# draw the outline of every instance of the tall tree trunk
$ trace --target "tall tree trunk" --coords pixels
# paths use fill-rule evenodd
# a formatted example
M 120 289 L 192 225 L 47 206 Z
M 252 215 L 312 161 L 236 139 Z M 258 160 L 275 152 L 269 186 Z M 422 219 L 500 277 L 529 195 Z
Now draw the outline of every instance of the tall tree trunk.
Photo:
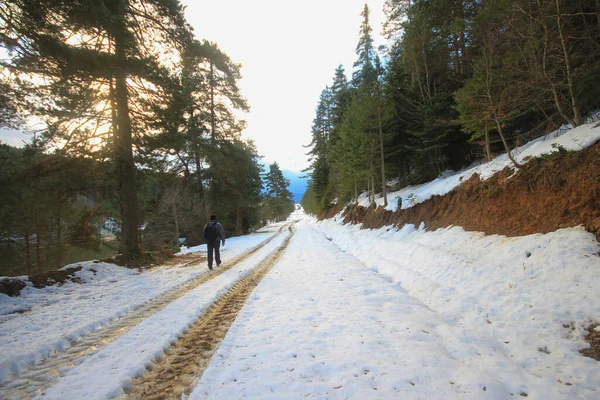
M 571 70 L 571 65 L 570 58 L 562 26 L 562 21 L 559 0 L 555 0 L 557 11 L 557 25 L 559 34 L 561 41 L 561 45 L 563 52 L 563 58 L 566 70 L 567 84 L 571 101 L 571 106 L 573 113 L 573 119 L 575 124 L 573 127 L 579 126 L 583 124 L 583 120 L 579 103 L 575 92 L 573 78 L 573 74 Z
M 116 93 L 114 85 L 114 79 L 111 77 L 109 91 L 111 107 L 111 122 L 113 134 L 113 152 L 115 155 L 118 154 L 119 139 L 118 120 L 117 116 Z
M 179 241 L 180 232 L 179 229 L 179 225 L 177 207 L 177 202 L 176 198 L 174 198 L 172 204 L 172 210 L 175 226 L 175 244 L 178 245 Z
M 548 50 L 548 44 L 550 35 L 549 30 L 546 24 L 544 22 L 543 26 L 544 30 L 544 47 L 542 59 L 542 65 L 544 77 L 550 86 L 553 95 L 554 101 L 556 108 L 559 113 L 567 123 L 571 124 L 571 126 L 575 127 L 576 123 L 567 113 L 564 109 L 560 98 L 559 91 L 554 82 L 549 74 L 548 69 L 548 62 L 547 58 Z
M 184 177 L 183 181 L 184 189 L 188 189 L 191 183 L 190 173 L 189 164 L 185 159 L 181 158 L 180 159 L 182 163 Z
M 407 157 L 405 152 L 403 152 L 402 155 L 402 185 L 403 187 L 407 185 L 408 183 L 408 168 L 407 163 L 408 165 Z M 401 139 L 402 149 L 405 150 L 406 148 L 406 135 L 402 134 Z
M 199 144 L 198 144 L 194 155 L 195 157 L 196 168 L 196 172 L 198 188 L 199 195 L 201 200 L 204 204 L 204 210 L 206 218 L 208 219 L 210 215 L 209 205 L 206 197 L 205 196 L 202 179 L 201 170 L 201 165 L 199 148 Z
M 515 167 L 518 169 L 522 167 L 522 165 L 517 162 L 513 157 L 511 153 L 510 147 L 509 147 L 504 135 L 503 132 L 501 124 L 497 118 L 496 119 L 496 123 L 498 132 L 508 157 Z
M 213 143 L 215 142 L 216 134 L 216 118 L 215 103 L 214 96 L 215 98 L 214 89 L 215 84 L 214 81 L 214 66 L 211 60 L 210 65 L 210 91 L 211 113 L 211 138 Z
M 502 122 L 499 117 L 500 110 L 502 104 L 499 105 L 495 103 L 492 97 L 492 84 L 491 84 L 493 73 L 492 75 L 492 71 L 490 59 L 492 57 L 486 57 L 486 94 L 488 101 L 489 107 L 492 111 L 493 116 L 496 127 L 508 157 L 513 164 L 517 168 L 521 168 L 521 166 L 512 156 L 510 149 L 503 133 Z
M 119 1 L 120 18 L 117 22 L 118 26 L 115 32 L 115 55 L 119 66 L 115 70 L 115 97 L 118 131 L 118 143 L 116 156 L 120 211 L 122 227 L 121 234 L 120 253 L 126 258 L 134 258 L 140 254 L 138 219 L 137 188 L 135 174 L 135 167 L 132 146 L 132 131 L 128 103 L 127 74 L 125 69 L 126 59 L 126 38 L 125 15 L 125 2 Z
M 459 76 L 461 75 L 461 68 L 460 53 L 458 39 L 457 37 L 454 37 L 453 43 L 453 47 L 455 55 L 454 59 L 455 64 L 454 68 L 456 73 L 458 77 Z
M 382 191 L 382 195 L 384 199 L 384 207 L 387 207 L 388 203 L 387 198 L 386 182 L 385 173 L 384 149 L 383 136 L 382 123 L 381 110 L 381 106 L 378 98 L 378 117 L 379 139 L 380 143 L 381 163 L 381 171 Z
M 57 250 L 56 269 L 60 269 L 61 265 L 62 257 L 62 238 L 61 219 L 61 215 L 62 205 L 60 201 L 58 205 L 57 226 Z
M 559 113 L 567 123 L 568 123 L 572 126 L 575 127 L 576 125 L 575 121 L 570 117 L 564 109 L 559 97 L 558 90 L 554 84 L 554 83 L 550 82 L 551 88 L 552 86 L 552 91 L 555 104 L 556 107 Z
M 408 176 L 408 161 L 406 156 L 404 156 L 403 159 L 403 186 L 407 186 L 409 181 Z
M 485 125 L 485 148 L 486 158 L 485 158 L 487 162 L 491 161 L 491 152 L 489 134 L 489 129 L 487 123 Z
M 371 180 L 369 176 L 367 176 L 367 190 L 368 200 L 369 206 L 371 203 L 371 192 L 372 194 L 371 185 Z
M 375 203 L 375 175 L 373 172 L 371 175 L 371 184 L 373 197 L 372 198 L 372 203 Z
M 30 251 L 31 247 L 30 242 L 30 233 L 28 228 L 26 228 L 25 231 L 25 260 L 27 268 L 27 274 L 30 275 L 32 274 L 32 270 L 31 257 Z
M 459 40 L 460 57 L 459 58 L 461 64 L 460 69 L 461 76 L 464 72 L 463 66 L 469 64 L 469 58 L 467 54 L 469 48 L 466 44 L 466 34 L 465 29 L 460 29 Z M 457 2 L 458 6 L 458 15 L 461 21 L 465 21 L 464 4 L 463 0 L 460 0 Z
M 600 28 L 600 0 L 596 0 L 596 15 L 598 24 L 598 28 Z
M 241 206 L 238 203 L 236 210 L 236 235 L 240 236 L 241 235 L 243 234 L 243 214 Z
M 35 225 L 34 225 L 36 236 L 36 252 L 37 270 L 37 274 L 41 273 L 41 236 L 38 222 L 37 221 L 37 216 L 36 218 Z
M 197 128 L 196 123 L 194 116 L 194 108 L 195 107 L 191 106 L 188 111 L 190 115 L 189 119 L 189 123 L 188 130 L 193 134 L 194 142 L 193 140 L 194 148 L 194 158 L 196 169 L 196 179 L 198 187 L 198 193 L 201 201 L 205 200 L 204 199 L 204 189 L 202 181 L 201 165 L 200 148 L 201 138 L 203 130 Z M 186 170 L 189 176 L 188 164 L 186 162 Z
M 82 233 L 83 237 L 87 237 L 87 231 L 89 224 L 90 219 L 92 218 L 95 213 L 99 210 L 102 204 L 102 196 L 98 183 L 97 184 L 96 188 L 97 194 L 96 203 L 92 209 L 93 210 L 90 210 L 85 218 Z

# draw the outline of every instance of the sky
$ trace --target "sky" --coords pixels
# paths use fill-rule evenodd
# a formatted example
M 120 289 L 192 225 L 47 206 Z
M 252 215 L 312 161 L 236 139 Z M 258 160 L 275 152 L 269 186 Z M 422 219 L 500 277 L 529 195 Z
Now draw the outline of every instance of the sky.
M 187 18 L 199 39 L 206 39 L 216 43 L 234 62 L 242 64 L 241 72 L 243 77 L 239 83 L 243 95 L 248 99 L 251 109 L 245 118 L 249 125 L 243 135 L 253 139 L 266 163 L 278 162 L 281 168 L 299 172 L 307 166 L 306 148 L 301 147 L 311 142 L 311 126 L 320 93 L 327 85 L 331 85 L 335 70 L 341 63 L 349 76 L 356 57 L 355 52 L 365 0 L 307 0 L 298 2 L 275 0 L 185 0 Z M 383 6 L 385 0 L 367 0 L 371 12 L 370 20 L 376 45 L 385 44 L 379 32 L 384 21 Z
M 264 162 L 268 164 L 277 161 L 282 169 L 298 172 L 307 167 L 306 146 L 311 142 L 311 127 L 320 93 L 327 85 L 331 85 L 335 70 L 342 63 L 349 77 L 352 72 L 352 66 L 356 58 L 355 50 L 358 40 L 362 9 L 366 2 L 370 9 L 370 21 L 376 46 L 385 43 L 380 34 L 382 25 L 385 20 L 383 9 L 384 0 L 309 0 L 298 2 L 275 0 L 183 0 L 186 10 L 186 18 L 192 26 L 198 39 L 206 39 L 216 43 L 235 62 L 241 64 L 242 79 L 239 83 L 242 93 L 248 100 L 251 108 L 250 113 L 244 116 L 248 124 L 243 136 L 253 139 Z M 0 141 L 17 147 L 30 140 L 30 135 L 0 128 Z

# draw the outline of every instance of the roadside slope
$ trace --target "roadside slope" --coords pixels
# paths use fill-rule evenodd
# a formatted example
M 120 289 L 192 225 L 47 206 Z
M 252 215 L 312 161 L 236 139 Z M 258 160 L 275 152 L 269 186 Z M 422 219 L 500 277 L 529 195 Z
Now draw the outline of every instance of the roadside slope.
M 364 228 L 380 228 L 387 225 L 401 227 L 406 224 L 418 225 L 423 221 L 429 231 L 450 226 L 462 226 L 465 230 L 513 236 L 552 232 L 558 229 L 581 225 L 600 239 L 600 143 L 579 151 L 559 151 L 547 156 L 532 159 L 519 170 L 515 171 L 506 168 L 486 180 L 481 180 L 478 175 L 473 175 L 465 182 L 443 196 L 434 196 L 424 202 L 396 211 L 386 210 L 382 207 L 374 208 L 351 204 L 345 211 L 345 223 L 362 223 Z

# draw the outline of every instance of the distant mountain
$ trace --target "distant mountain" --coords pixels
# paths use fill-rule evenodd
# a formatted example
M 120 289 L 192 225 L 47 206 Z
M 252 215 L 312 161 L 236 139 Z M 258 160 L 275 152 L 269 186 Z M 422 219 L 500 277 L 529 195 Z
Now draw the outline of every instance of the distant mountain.
M 300 203 L 303 195 L 306 190 L 307 186 L 307 179 L 300 177 L 304 174 L 300 172 L 295 172 L 287 170 L 282 170 L 284 177 L 290 181 L 290 185 L 288 188 L 293 195 L 295 203 Z

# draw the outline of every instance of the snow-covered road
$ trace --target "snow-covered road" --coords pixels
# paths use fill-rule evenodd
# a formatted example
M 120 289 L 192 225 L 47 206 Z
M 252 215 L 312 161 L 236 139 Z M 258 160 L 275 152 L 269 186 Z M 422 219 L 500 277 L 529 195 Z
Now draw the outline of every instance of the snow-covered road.
M 502 399 L 528 395 L 537 398 L 570 398 L 577 393 L 573 388 L 533 375 L 496 348 L 497 343 L 487 341 L 468 329 L 444 322 L 439 315 L 410 295 L 396 283 L 372 270 L 328 240 L 323 231 L 315 231 L 306 223 L 299 223 L 296 233 L 280 262 L 256 289 L 227 335 L 192 395 L 191 399 L 226 398 L 269 398 L 273 399 L 314 398 L 422 398 L 426 399 L 481 398 Z M 381 250 L 373 246 L 373 253 Z
M 211 279 L 205 263 L 185 264 L 141 272 L 101 262 L 78 263 L 84 269 L 76 274 L 85 284 L 69 282 L 61 286 L 53 286 L 42 289 L 26 288 L 19 297 L 9 297 L 0 293 L 0 385 L 0 397 L 21 398 L 37 392 L 46 385 L 47 375 L 53 377 L 58 373 L 67 374 L 80 354 L 92 355 L 108 344 L 105 335 L 101 335 L 98 343 L 87 343 L 96 333 L 111 327 L 116 332 L 105 332 L 115 338 L 128 331 L 130 326 L 122 326 L 121 321 L 135 315 L 148 304 L 191 281 Z M 178 301 L 192 305 L 187 314 L 177 307 L 170 313 L 151 311 L 144 322 L 126 337 L 138 337 L 149 346 L 154 346 L 154 354 L 169 346 L 187 325 L 241 276 L 256 265 L 281 242 L 283 236 L 275 239 L 283 224 L 274 224 L 255 234 L 229 239 L 223 253 L 224 267 L 240 259 L 233 269 L 205 284 Z M 146 353 L 137 358 L 129 354 L 134 365 L 122 365 L 120 369 L 113 371 L 120 379 L 126 379 L 136 375 L 148 362 Z M 89 383 L 85 377 L 78 385 L 93 387 L 98 382 L 104 389 L 98 392 L 98 398 L 121 390 L 121 380 L 108 384 L 106 377 L 97 375 Z M 128 353 L 118 350 L 103 350 L 101 358 L 113 359 Z M 204 245 L 191 250 L 201 253 L 206 250 Z M 190 303 L 188 298 L 199 295 L 205 296 Z M 157 322 L 160 327 L 158 331 L 150 325 Z M 77 389 L 73 388 L 73 398 L 78 398 Z
M 583 331 L 591 322 L 600 320 L 600 247 L 593 236 L 579 228 L 517 238 L 466 232 L 456 227 L 430 232 L 410 226 L 361 231 L 358 226 L 343 225 L 339 219 L 318 222 L 297 212 L 296 231 L 279 259 L 250 295 L 189 397 L 193 399 L 399 398 L 414 399 L 502 399 L 524 397 L 546 399 L 596 399 L 600 397 L 600 363 L 577 353 L 584 346 Z M 40 391 L 10 391 L 34 378 L 28 368 L 56 352 L 67 355 L 79 340 L 77 331 L 85 337 L 93 329 L 176 286 L 206 273 L 206 265 L 160 268 L 141 273 L 103 264 L 92 264 L 79 273 L 85 284 L 72 283 L 40 290 L 28 288 L 19 299 L 0 295 L 0 376 L 4 381 L 0 394 L 3 399 L 25 398 L 33 394 L 42 399 L 90 399 L 125 398 L 132 379 L 142 374 L 222 294 L 257 268 L 286 243 L 287 232 L 283 232 L 261 247 L 256 247 L 280 230 L 281 224 L 266 228 L 266 233 L 228 241 L 228 261 L 253 248 L 257 250 L 156 312 L 109 343 L 100 343 L 74 365 L 56 367 L 60 377 Z M 10 313 L 19 309 L 30 310 L 24 313 Z M 19 354 L 29 357 L 20 363 Z

